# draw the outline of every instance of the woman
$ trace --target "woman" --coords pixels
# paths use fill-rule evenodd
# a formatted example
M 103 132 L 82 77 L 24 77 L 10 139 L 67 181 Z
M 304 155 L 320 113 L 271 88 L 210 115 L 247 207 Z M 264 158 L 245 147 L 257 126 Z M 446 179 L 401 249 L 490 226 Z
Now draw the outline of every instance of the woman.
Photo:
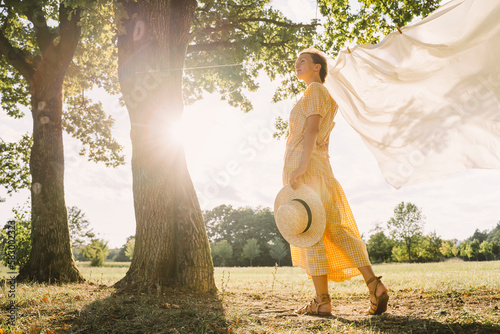
M 308 314 L 331 315 L 331 301 L 328 291 L 328 280 L 340 282 L 362 274 L 370 292 L 371 307 L 366 312 L 370 314 L 379 314 L 385 312 L 387 308 L 388 296 L 386 287 L 374 273 L 364 244 L 341 186 L 334 177 L 330 164 L 328 152 L 329 136 L 335 124 L 333 120 L 338 109 L 337 105 L 323 85 L 327 74 L 327 60 L 319 50 L 311 48 L 300 53 L 295 65 L 297 77 L 307 83 L 307 90 L 291 111 L 289 123 L 289 136 L 287 140 L 283 176 L 283 185 L 289 184 L 295 190 L 299 182 L 308 185 L 319 194 L 325 208 L 327 222 L 324 236 L 317 244 L 308 248 L 299 248 L 291 245 L 292 260 L 294 265 L 304 268 L 313 281 L 317 297 L 296 311 L 300 314 Z

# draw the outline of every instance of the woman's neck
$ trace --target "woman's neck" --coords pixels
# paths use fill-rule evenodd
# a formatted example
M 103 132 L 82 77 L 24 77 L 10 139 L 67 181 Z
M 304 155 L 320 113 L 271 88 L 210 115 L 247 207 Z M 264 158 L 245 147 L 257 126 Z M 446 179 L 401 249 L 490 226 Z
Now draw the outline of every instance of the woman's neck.
M 320 79 L 321 78 L 310 78 L 312 79 L 305 82 L 308 87 L 311 83 L 315 82 L 322 83 Z

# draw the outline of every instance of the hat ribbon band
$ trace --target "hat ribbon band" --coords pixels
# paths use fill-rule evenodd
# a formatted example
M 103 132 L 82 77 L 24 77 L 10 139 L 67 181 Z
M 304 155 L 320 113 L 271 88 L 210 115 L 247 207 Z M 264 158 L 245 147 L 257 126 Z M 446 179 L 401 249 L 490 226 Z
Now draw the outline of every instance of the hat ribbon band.
M 300 233 L 305 233 L 310 228 L 312 221 L 312 213 L 310 208 L 306 202 L 300 199 L 293 199 L 293 201 L 297 201 L 301 203 L 305 208 L 307 212 L 308 216 L 308 221 L 307 226 L 303 232 Z

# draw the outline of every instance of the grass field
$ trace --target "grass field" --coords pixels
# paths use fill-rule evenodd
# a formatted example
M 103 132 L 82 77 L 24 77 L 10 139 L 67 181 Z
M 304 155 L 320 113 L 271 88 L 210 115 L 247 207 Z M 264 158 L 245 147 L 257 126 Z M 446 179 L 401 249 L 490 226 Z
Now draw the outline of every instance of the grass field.
M 128 268 L 128 263 L 111 263 L 101 268 L 90 268 L 87 262 L 76 264 L 88 282 L 81 284 L 71 284 L 63 285 L 17 284 L 15 301 L 17 316 L 16 326 L 10 329 L 6 323 L 9 308 L 8 285 L 4 281 L 0 291 L 1 310 L 0 327 L 2 333 L 456 333 L 500 333 L 500 261 L 476 262 L 448 261 L 439 263 L 419 264 L 394 264 L 373 266 L 377 275 L 383 275 L 383 281 L 390 291 L 389 311 L 381 316 L 367 316 L 362 313 L 369 306 L 367 288 L 360 277 L 341 283 L 331 283 L 330 290 L 333 300 L 333 317 L 296 316 L 293 311 L 311 298 L 314 294 L 312 283 L 300 268 L 285 267 L 245 268 L 215 268 L 216 283 L 219 291 L 217 296 L 200 296 L 177 290 L 168 290 L 158 295 L 134 294 L 116 294 L 111 285 L 124 276 Z M 7 269 L 2 267 L 0 271 L 0 277 L 6 277 Z

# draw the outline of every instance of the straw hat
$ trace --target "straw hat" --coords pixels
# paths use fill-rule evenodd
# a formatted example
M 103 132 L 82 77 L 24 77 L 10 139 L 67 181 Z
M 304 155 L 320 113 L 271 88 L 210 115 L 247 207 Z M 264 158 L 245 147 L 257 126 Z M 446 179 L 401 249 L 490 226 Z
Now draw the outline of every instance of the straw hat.
M 299 183 L 297 189 L 293 190 L 290 185 L 284 186 L 277 195 L 274 205 L 274 215 L 277 226 L 284 239 L 293 245 L 302 248 L 306 248 L 314 245 L 320 240 L 324 233 L 326 226 L 326 216 L 324 207 L 320 198 L 313 189 L 303 183 Z

